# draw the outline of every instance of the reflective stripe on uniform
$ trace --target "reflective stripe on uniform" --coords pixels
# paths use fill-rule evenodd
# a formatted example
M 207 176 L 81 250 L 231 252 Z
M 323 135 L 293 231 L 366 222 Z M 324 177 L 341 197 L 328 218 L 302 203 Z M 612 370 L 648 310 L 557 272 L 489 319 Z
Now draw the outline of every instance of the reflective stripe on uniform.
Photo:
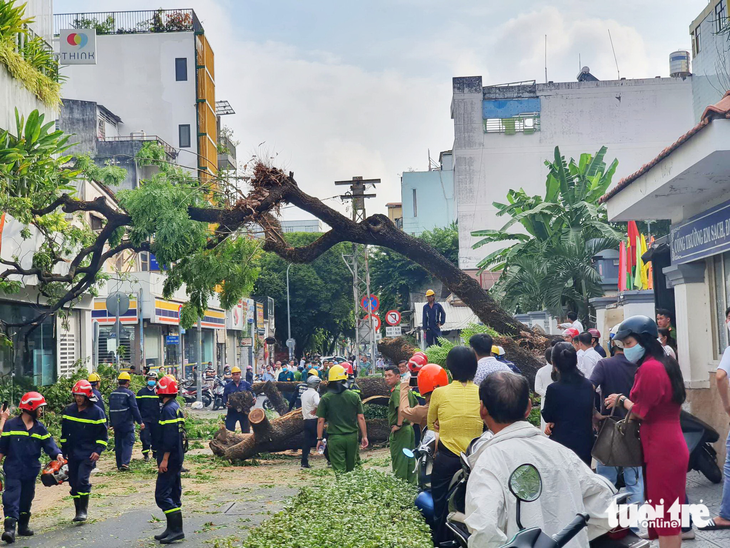
M 100 444 L 106 447 L 108 445 L 106 441 L 100 440 L 95 440 L 95 443 Z
M 164 514 L 174 513 L 172 512 L 177 512 L 181 511 L 181 508 L 179 507 L 168 510 L 166 510 L 165 509 Z
M 64 443 L 68 440 L 66 439 L 62 439 L 64 438 L 60 439 L 61 444 L 62 443 Z
M 100 419 L 96 420 L 88 419 L 84 419 L 76 417 L 65 415 L 64 414 L 61 418 L 73 421 L 82 423 L 95 424 L 104 424 L 106 421 L 106 419 Z
M 154 399 L 158 399 L 160 397 L 156 395 L 138 395 L 137 394 L 136 399 L 150 398 Z
M 30 437 L 42 440 L 48 439 L 51 437 L 50 433 L 48 433 L 44 435 L 36 434 L 35 433 L 30 435 L 32 436 Z
M 27 431 L 5 431 L 7 432 L 2 432 L 2 436 L 5 437 L 16 435 L 17 436 L 30 436 L 30 437 L 42 440 L 50 438 L 50 434 L 40 435 L 42 434 L 31 434 Z
M 160 425 L 172 424 L 173 423 L 185 422 L 185 418 L 175 418 L 177 419 L 163 420 L 165 421 L 161 420 L 159 422 Z

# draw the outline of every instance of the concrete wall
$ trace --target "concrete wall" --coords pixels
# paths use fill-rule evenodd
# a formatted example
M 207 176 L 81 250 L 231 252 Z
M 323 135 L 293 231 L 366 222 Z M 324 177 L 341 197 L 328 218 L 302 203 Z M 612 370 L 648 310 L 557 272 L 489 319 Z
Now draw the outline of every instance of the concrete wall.
M 711 0 L 698 19 L 692 24 L 691 31 L 696 37 L 699 26 L 700 50 L 693 56 L 691 69 L 693 76 L 692 80 L 693 96 L 693 108 L 695 120 L 697 123 L 706 107 L 719 101 L 724 94 L 726 90 L 730 89 L 730 43 L 726 34 L 718 34 L 715 13 L 715 6 L 721 1 L 726 3 L 727 0 Z
M 97 36 L 97 65 L 80 65 L 64 67 L 63 72 L 69 79 L 63 84 L 62 95 L 67 98 L 91 101 L 98 101 L 103 98 L 102 104 L 121 118 L 126 133 L 143 131 L 148 134 L 155 134 L 174 147 L 179 147 L 178 125 L 189 124 L 191 131 L 191 147 L 182 149 L 177 161 L 181 165 L 197 169 L 197 134 L 195 60 L 195 45 L 193 32 L 162 33 Z M 175 58 L 188 58 L 187 81 L 175 81 Z
M 98 108 L 96 103 L 91 101 L 83 101 L 68 99 L 63 99 L 63 105 L 60 110 L 57 122 L 57 127 L 66 133 L 74 135 L 70 141 L 77 144 L 70 150 L 74 154 L 87 154 L 93 157 L 97 154 L 97 130 L 98 116 L 97 112 Z
M 594 153 L 603 145 L 608 146 L 607 163 L 618 157 L 619 165 L 613 183 L 633 172 L 694 125 L 691 78 L 684 80 L 674 78 L 544 84 L 535 86 L 534 94 L 541 102 L 540 130 L 532 134 L 485 133 L 483 127 L 483 91 L 480 77 L 454 78 L 452 113 L 454 124 L 454 181 L 459 227 L 459 267 L 466 270 L 475 269 L 479 260 L 496 249 L 499 244 L 473 250 L 472 245 L 478 240 L 469 234 L 477 229 L 499 229 L 508 220 L 497 216 L 492 202 L 504 200 L 509 189 L 523 188 L 528 194 L 544 195 L 547 172 L 544 162 L 554 157 L 554 148 L 557 144 L 566 158 L 573 157 L 577 160 L 582 152 Z
M 422 172 L 403 172 L 401 182 L 401 193 L 403 224 L 403 231 L 412 235 L 419 235 L 423 232 L 437 227 L 442 228 L 448 226 L 456 220 L 456 209 L 454 201 L 454 172 L 445 170 L 434 170 Z M 414 189 L 417 206 L 414 210 Z
M 53 0 L 25 0 L 22 2 L 16 2 L 16 7 L 22 3 L 26 3 L 25 16 L 34 18 L 34 22 L 30 24 L 31 29 L 37 34 L 41 36 L 47 43 L 51 44 L 53 36 Z

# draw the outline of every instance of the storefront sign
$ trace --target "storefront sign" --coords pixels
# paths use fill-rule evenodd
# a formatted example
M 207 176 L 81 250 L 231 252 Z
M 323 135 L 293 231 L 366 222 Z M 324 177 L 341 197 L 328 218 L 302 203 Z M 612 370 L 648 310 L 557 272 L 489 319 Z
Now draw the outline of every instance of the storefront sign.
M 264 304 L 256 301 L 256 324 L 259 334 L 263 335 L 265 332 Z
M 242 331 L 245 323 L 244 301 L 240 300 L 234 307 L 227 311 L 226 316 L 226 327 L 230 330 Z
M 107 310 L 106 300 L 102 298 L 95 299 L 92 312 L 92 321 L 98 322 L 101 325 L 112 325 L 116 323 L 116 317 Z M 119 317 L 122 324 L 138 324 L 138 318 L 137 303 L 136 299 L 129 299 L 129 309 Z
M 253 338 L 249 337 L 244 337 L 240 339 L 240 346 L 243 347 L 252 347 L 253 345 Z
M 154 323 L 158 323 L 170 325 L 179 325 L 180 319 L 180 311 L 182 306 L 180 303 L 172 302 L 161 299 L 155 299 L 154 304 L 155 309 L 154 312 Z
M 97 63 L 96 58 L 96 29 L 64 29 L 60 31 L 60 45 L 59 62 L 64 65 L 94 65 Z
M 672 264 L 682 264 L 694 261 L 730 250 L 730 200 L 700 214 L 677 226 L 672 227 L 670 236 L 671 260 Z
M 179 345 L 180 343 L 180 337 L 177 335 L 170 335 L 166 336 L 165 341 L 166 345 Z

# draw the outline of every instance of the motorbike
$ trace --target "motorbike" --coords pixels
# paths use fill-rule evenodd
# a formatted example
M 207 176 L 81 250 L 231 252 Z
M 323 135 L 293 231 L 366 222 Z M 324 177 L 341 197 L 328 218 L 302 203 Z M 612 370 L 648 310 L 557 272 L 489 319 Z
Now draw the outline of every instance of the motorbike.
M 181 394 L 184 399 L 186 403 L 193 403 L 197 401 L 197 388 L 193 385 L 182 388 Z M 209 407 L 213 401 L 213 394 L 208 386 L 204 386 L 201 395 L 202 401 L 204 408 Z
M 433 464 L 433 459 L 436 443 L 436 436 L 434 432 L 426 429 L 421 438 L 419 445 L 413 451 L 404 447 L 403 452 L 407 457 L 415 459 L 415 470 L 417 474 L 417 480 L 419 492 L 415 500 L 415 505 L 424 517 L 429 526 L 433 527 L 435 522 L 433 498 L 431 492 L 431 475 Z
M 225 382 L 220 377 L 216 376 L 214 380 L 213 397 L 214 395 L 213 406 L 213 410 L 215 411 L 224 407 L 223 400 L 223 396 L 225 388 Z
M 716 484 L 722 482 L 722 473 L 717 463 L 717 453 L 711 444 L 719 440 L 719 434 L 714 428 L 688 412 L 681 411 L 680 422 L 682 430 L 690 455 L 688 467 L 688 471 L 695 470 L 701 472 L 707 479 Z

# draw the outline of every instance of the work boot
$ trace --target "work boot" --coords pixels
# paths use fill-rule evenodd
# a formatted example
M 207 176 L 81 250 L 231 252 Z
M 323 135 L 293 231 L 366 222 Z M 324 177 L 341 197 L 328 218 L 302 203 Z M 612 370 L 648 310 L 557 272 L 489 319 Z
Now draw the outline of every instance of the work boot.
M 18 522 L 18 529 L 17 534 L 20 536 L 33 536 L 35 532 L 28 527 L 31 515 L 28 511 L 23 513 L 21 513 Z
M 170 534 L 171 530 L 171 525 L 170 514 L 165 514 L 166 522 L 166 526 L 163 532 L 159 534 L 154 536 L 154 539 L 159 541 L 166 537 Z
M 74 499 L 76 508 L 76 514 L 72 521 L 76 522 L 83 522 L 87 520 L 88 505 L 89 499 L 89 495 L 81 495 Z
M 15 543 L 15 537 L 16 519 L 11 517 L 6 517 L 4 521 L 4 532 L 2 535 L 2 540 L 9 544 Z
M 185 537 L 183 530 L 183 520 L 181 511 L 176 511 L 168 515 L 169 535 L 159 540 L 161 544 L 169 544 L 184 539 Z
M 149 462 L 150 458 L 149 453 L 144 453 L 144 460 L 145 462 Z

